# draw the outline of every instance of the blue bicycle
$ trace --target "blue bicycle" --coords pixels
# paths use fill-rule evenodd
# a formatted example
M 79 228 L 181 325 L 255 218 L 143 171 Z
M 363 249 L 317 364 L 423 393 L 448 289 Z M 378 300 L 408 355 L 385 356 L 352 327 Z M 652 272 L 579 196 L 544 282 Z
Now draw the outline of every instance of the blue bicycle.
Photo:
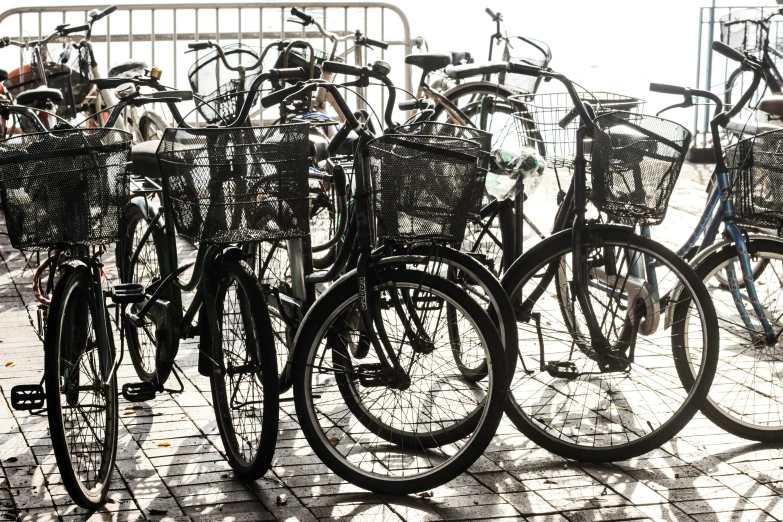
M 716 42 L 712 49 L 741 63 L 743 70 L 752 72 L 753 80 L 739 101 L 724 112 L 721 97 L 708 91 L 656 84 L 650 86 L 651 91 L 684 96 L 684 101 L 667 109 L 692 106 L 692 97 L 707 98 L 716 104 L 711 126 L 716 162 L 706 206 L 692 234 L 676 254 L 688 259 L 710 293 L 718 315 L 721 338 L 720 360 L 711 390 L 702 408 L 703 413 L 717 425 L 740 437 L 760 441 L 783 441 L 783 392 L 779 377 L 783 371 L 783 347 L 778 340 L 783 331 L 781 293 L 783 285 L 783 241 L 774 236 L 747 232 L 760 229 L 779 229 L 783 224 L 783 165 L 777 152 L 783 149 L 783 129 L 756 135 L 722 150 L 720 131 L 752 98 L 762 78 L 764 65 L 762 61 Z M 650 236 L 649 227 L 643 225 L 642 234 Z M 717 237 L 723 223 L 722 238 Z

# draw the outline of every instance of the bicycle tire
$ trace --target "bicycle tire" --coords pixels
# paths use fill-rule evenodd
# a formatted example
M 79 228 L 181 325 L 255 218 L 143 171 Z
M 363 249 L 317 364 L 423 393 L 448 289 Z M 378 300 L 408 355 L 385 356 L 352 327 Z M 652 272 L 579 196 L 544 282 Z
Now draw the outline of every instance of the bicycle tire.
M 89 345 L 89 335 L 95 335 L 90 323 L 97 313 L 92 290 L 92 277 L 86 268 L 67 269 L 58 282 L 53 295 L 45 341 L 45 385 L 48 417 L 51 440 L 57 463 L 65 488 L 75 503 L 86 509 L 95 509 L 103 504 L 110 487 L 117 448 L 118 399 L 116 373 L 109 387 L 96 386 L 101 392 L 78 389 L 85 386 L 82 375 L 90 372 L 102 382 L 96 350 L 91 351 L 89 364 L 83 361 L 85 353 L 73 354 L 74 348 L 81 351 Z M 82 425 L 83 420 L 91 418 L 90 412 L 100 409 L 102 403 L 104 412 L 94 415 L 95 424 L 86 429 Z M 96 455 L 100 460 L 96 470 L 74 469 L 82 464 L 87 466 L 96 461 Z M 67 372 L 77 364 L 81 371 L 74 373 Z M 77 401 L 81 397 L 90 398 L 83 406 Z M 104 418 L 104 427 L 96 426 L 100 417 Z M 80 448 L 86 455 L 73 453 Z M 75 416 L 65 413 L 77 411 Z M 69 407 L 63 408 L 64 401 Z M 109 319 L 107 311 L 107 328 Z
M 731 262 L 737 259 L 736 246 L 731 243 L 708 254 L 693 268 L 707 286 L 718 311 L 718 321 L 721 334 L 720 360 L 712 388 L 701 408 L 702 413 L 715 424 L 726 431 L 742 438 L 762 442 L 783 442 L 783 420 L 775 406 L 778 402 L 780 366 L 779 346 L 756 346 L 748 337 L 728 290 L 716 276 Z M 763 263 L 765 270 L 755 273 L 754 282 L 762 304 L 770 319 L 777 319 L 782 314 L 778 296 L 781 287 L 771 288 L 773 283 L 780 283 L 778 276 L 783 260 L 783 242 L 775 238 L 751 238 L 747 245 L 750 256 L 759 260 L 754 269 Z M 687 322 L 673 320 L 673 331 L 680 336 L 687 335 Z M 684 364 L 682 370 L 688 380 L 693 373 L 691 365 Z M 751 318 L 755 318 L 746 294 L 742 296 Z M 734 263 L 737 275 L 741 274 L 738 264 Z
M 466 470 L 484 453 L 501 420 L 507 382 L 502 362 L 498 364 L 492 362 L 505 360 L 499 335 L 491 320 L 478 304 L 459 287 L 442 278 L 418 271 L 399 270 L 381 272 L 366 282 L 369 295 L 389 284 L 396 288 L 426 289 L 443 299 L 448 299 L 465 313 L 466 318 L 478 325 L 489 357 L 487 385 L 487 393 L 479 403 L 482 413 L 469 421 L 473 424 L 472 436 L 440 466 L 407 476 L 381 476 L 382 471 L 376 472 L 360 469 L 340 453 L 340 442 L 350 435 L 338 439 L 330 426 L 323 430 L 319 423 L 318 410 L 313 401 L 334 398 L 336 404 L 347 395 L 341 389 L 329 392 L 323 387 L 315 395 L 308 377 L 312 375 L 313 364 L 322 341 L 329 346 L 334 346 L 334 339 L 328 340 L 329 331 L 335 332 L 332 321 L 337 320 L 352 306 L 356 306 L 358 281 L 355 272 L 347 274 L 327 290 L 308 312 L 298 332 L 295 343 L 293 371 L 296 412 L 303 431 L 313 450 L 330 469 L 345 480 L 370 491 L 387 494 L 406 494 L 434 488 L 454 478 Z M 377 425 L 366 429 L 369 419 L 360 417 L 353 425 L 365 430 L 365 434 L 384 429 L 388 432 L 377 439 L 387 453 L 395 449 L 386 442 L 393 437 L 399 442 L 410 439 L 411 435 L 400 428 L 394 436 L 389 433 L 394 427 Z M 385 467 L 386 472 L 412 473 L 421 470 L 403 466 L 397 469 Z M 343 435 L 350 427 L 348 417 L 338 427 Z M 357 405 L 348 403 L 343 411 L 355 410 Z M 364 446 L 372 443 L 369 439 L 363 439 Z M 420 443 L 406 448 L 422 448 Z M 437 405 L 436 401 L 429 401 L 427 405 Z M 467 422 L 456 429 L 462 431 Z M 326 372 L 320 367 L 318 375 Z M 438 440 L 441 448 L 445 440 Z M 466 417 L 472 416 L 474 409 Z M 435 443 L 426 445 L 437 447 Z
M 161 140 L 164 130 L 169 127 L 168 123 L 164 120 L 162 116 L 154 111 L 146 110 L 139 119 L 139 133 L 142 141 Z
M 251 268 L 243 261 L 225 259 L 214 267 L 212 276 L 217 283 L 215 303 L 205 302 L 204 306 L 212 306 L 221 330 L 201 338 L 201 349 L 211 353 L 213 367 L 210 376 L 214 411 L 227 458 L 238 478 L 246 481 L 255 480 L 263 476 L 271 466 L 277 438 L 279 398 L 277 363 L 271 325 L 260 285 Z M 236 298 L 237 307 L 226 308 L 226 303 L 232 301 L 232 292 Z M 257 405 L 261 403 L 261 421 L 258 422 Z M 234 401 L 238 399 L 245 401 L 236 410 Z M 232 322 L 230 328 L 225 327 L 232 315 L 237 322 Z M 247 380 L 247 389 L 241 389 L 242 380 Z M 214 343 L 213 339 L 221 339 L 220 347 Z M 202 334 L 212 328 L 202 326 Z
M 125 234 L 119 245 L 118 267 L 122 283 L 140 283 L 146 287 L 161 277 L 162 273 L 166 271 L 158 252 L 166 251 L 165 238 L 162 229 L 154 228 L 143 246 L 135 263 L 131 264 L 133 254 L 138 247 L 137 241 L 146 230 L 151 220 L 146 211 L 135 204 L 130 204 L 126 212 L 125 223 Z M 161 357 L 161 354 L 175 354 L 179 339 L 168 339 L 161 333 L 166 330 L 157 330 L 152 322 L 140 328 L 123 316 L 125 334 L 132 363 L 138 377 L 144 382 L 150 382 L 159 387 L 166 382 L 173 368 L 173 356 Z M 142 305 L 136 305 L 138 311 Z
M 589 228 L 590 244 L 596 249 L 616 247 L 655 257 L 680 278 L 692 299 L 673 303 L 675 307 L 692 306 L 698 313 L 703 333 L 700 371 L 689 386 L 683 386 L 679 364 L 666 373 L 662 365 L 678 354 L 668 352 L 662 344 L 666 340 L 650 336 L 641 348 L 636 345 L 642 334 L 634 338 L 634 357 L 651 357 L 635 362 L 627 375 L 640 366 L 659 364 L 651 374 L 659 381 L 627 391 L 629 377 L 609 382 L 612 372 L 558 372 L 564 363 L 539 354 L 540 343 L 552 345 L 571 343 L 569 362 L 574 353 L 589 362 L 590 354 L 574 349 L 573 336 L 564 325 L 561 339 L 552 324 L 563 313 L 549 298 L 557 299 L 557 294 L 546 290 L 534 302 L 524 301 L 523 289 L 526 283 L 548 285 L 555 279 L 554 275 L 537 275 L 565 255 L 569 258 L 573 249 L 571 229 L 552 236 L 520 257 L 501 280 L 512 301 L 523 303 L 518 310 L 521 330 L 535 318 L 532 313 L 534 305 L 549 323 L 545 340 L 534 332 L 529 337 L 520 332 L 520 355 L 540 359 L 534 364 L 528 364 L 529 369 L 539 367 L 536 375 L 515 374 L 519 381 L 510 391 L 506 409 L 507 416 L 523 434 L 547 450 L 569 459 L 592 462 L 618 461 L 633 458 L 659 447 L 677 434 L 695 414 L 708 392 L 718 361 L 717 319 L 713 305 L 703 284 L 687 263 L 665 247 L 649 239 L 635 235 L 631 228 L 611 225 L 594 225 Z M 594 396 L 596 402 L 582 409 L 580 418 L 569 419 L 570 405 L 555 405 L 554 401 L 588 400 Z M 680 402 L 663 411 L 669 403 L 655 393 L 665 393 Z M 536 404 L 535 386 L 539 380 L 542 393 L 541 404 Z M 625 426 L 632 415 L 639 415 L 638 422 L 630 427 Z M 620 302 L 624 287 L 617 293 L 615 284 L 613 299 Z M 657 304 L 670 303 L 668 299 L 658 299 Z M 596 373 L 601 376 L 596 387 L 594 382 Z M 554 307 L 555 313 L 547 312 L 546 306 Z M 648 401 L 657 402 L 656 408 L 649 406 Z M 594 447 L 603 442 L 608 446 Z M 672 344 L 678 341 L 671 335 Z M 626 439 L 615 444 L 618 438 Z M 622 435 L 621 428 L 628 432 Z

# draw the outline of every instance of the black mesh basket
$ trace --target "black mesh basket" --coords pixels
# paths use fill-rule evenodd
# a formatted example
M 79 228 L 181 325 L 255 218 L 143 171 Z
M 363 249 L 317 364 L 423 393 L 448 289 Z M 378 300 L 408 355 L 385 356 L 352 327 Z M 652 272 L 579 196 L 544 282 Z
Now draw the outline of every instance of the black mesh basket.
M 720 41 L 730 47 L 742 52 L 758 53 L 764 50 L 765 31 L 762 26 L 764 23 L 764 12 L 760 9 L 750 8 L 744 9 L 736 10 L 720 18 Z
M 726 149 L 725 156 L 726 165 L 730 173 L 736 221 L 745 225 L 775 228 L 783 227 L 783 129 L 768 132 L 743 140 Z
M 651 225 L 659 224 L 665 216 L 669 199 L 679 174 L 692 137 L 686 128 L 674 122 L 655 117 L 626 112 L 611 112 L 596 118 L 593 132 L 591 173 L 592 177 L 591 201 L 602 211 L 614 217 L 646 222 Z
M 46 133 L 26 134 L 0 141 L 0 193 L 11 243 L 17 249 L 73 245 L 94 245 L 115 242 L 119 236 L 119 223 L 129 198 L 127 168 L 131 139 L 131 134 L 114 129 L 70 129 Z
M 369 142 L 367 150 L 367 163 L 373 182 L 373 196 L 378 224 L 378 237 L 402 240 L 427 239 L 440 240 L 452 243 L 462 243 L 470 210 L 472 206 L 479 167 L 480 145 L 474 141 L 454 137 L 417 135 L 386 135 Z
M 60 90 L 63 96 L 63 101 L 58 105 L 56 115 L 66 119 L 73 119 L 76 115 L 75 102 L 72 87 L 72 70 L 68 65 L 49 63 L 44 66 L 45 82 L 39 66 L 35 64 L 23 67 L 21 72 L 9 77 L 4 83 L 4 88 L 12 97 L 16 97 L 19 93 L 34 89 L 45 84 L 49 87 Z
M 261 68 L 246 72 L 244 86 L 240 85 L 238 72 L 227 69 L 217 51 L 213 50 L 200 58 L 189 69 L 188 78 L 192 90 L 201 97 L 197 108 L 202 117 L 209 123 L 230 123 L 235 119 L 244 98 L 239 94 L 247 90 L 254 79 L 261 72 Z M 240 66 L 250 67 L 258 61 L 259 56 L 255 49 L 240 43 L 222 47 L 227 62 L 232 66 Z
M 573 119 L 564 129 L 559 122 L 572 111 L 574 107 L 571 97 L 568 93 L 547 93 L 545 94 L 522 94 L 511 97 L 519 132 L 524 136 L 525 145 L 531 147 L 544 157 L 549 167 L 570 167 L 575 155 L 576 133 L 580 123 L 578 118 Z M 634 97 L 604 92 L 581 92 L 580 100 L 591 104 L 597 116 L 612 111 L 640 112 L 646 101 Z
M 269 127 L 239 128 L 166 129 L 158 151 L 158 158 L 163 176 L 165 194 L 180 235 L 194 242 L 225 244 L 260 240 L 287 239 L 306 236 L 309 232 L 309 200 L 308 177 L 310 148 L 307 123 Z
M 471 206 L 471 212 L 478 213 L 481 209 L 486 181 L 486 177 L 490 167 L 492 142 L 492 134 L 472 127 L 454 125 L 446 123 L 425 121 L 397 127 L 395 133 L 410 135 L 415 135 L 452 137 L 475 141 L 479 146 L 479 160 L 473 199 Z

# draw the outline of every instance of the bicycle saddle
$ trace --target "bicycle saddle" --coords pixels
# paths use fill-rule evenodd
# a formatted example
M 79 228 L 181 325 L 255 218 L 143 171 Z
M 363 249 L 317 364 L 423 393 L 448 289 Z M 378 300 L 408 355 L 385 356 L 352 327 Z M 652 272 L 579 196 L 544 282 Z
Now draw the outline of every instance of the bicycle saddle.
M 762 111 L 778 117 L 783 117 L 783 94 L 772 94 L 760 100 L 758 108 Z
M 29 106 L 34 106 L 40 103 L 52 102 L 59 105 L 63 100 L 63 96 L 61 90 L 42 86 L 37 88 L 25 91 L 18 94 L 15 98 L 15 100 L 18 105 Z
M 477 64 L 471 64 L 452 66 L 448 67 L 445 72 L 450 78 L 461 79 L 482 75 L 498 73 L 506 70 L 506 66 L 507 62 L 487 62 L 489 63 Z
M 151 140 L 134 145 L 131 150 L 131 155 L 132 169 L 134 174 L 151 178 L 162 178 L 157 156 L 157 151 L 161 140 Z
M 423 70 L 425 74 L 445 67 L 452 63 L 452 58 L 451 54 L 441 53 L 423 53 L 419 54 L 413 54 L 406 56 L 405 63 L 419 67 Z
M 146 69 L 150 69 L 146 62 L 135 60 L 130 60 L 116 65 L 108 71 L 108 77 L 127 77 L 131 78 L 141 73 Z

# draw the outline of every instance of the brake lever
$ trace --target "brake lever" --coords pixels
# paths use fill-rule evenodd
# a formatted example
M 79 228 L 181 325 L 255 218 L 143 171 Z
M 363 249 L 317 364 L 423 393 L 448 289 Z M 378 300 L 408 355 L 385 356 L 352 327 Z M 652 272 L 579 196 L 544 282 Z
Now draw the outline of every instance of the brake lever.
M 288 18 L 287 21 L 290 22 L 298 24 L 304 26 L 308 25 L 303 20 L 296 18 Z

